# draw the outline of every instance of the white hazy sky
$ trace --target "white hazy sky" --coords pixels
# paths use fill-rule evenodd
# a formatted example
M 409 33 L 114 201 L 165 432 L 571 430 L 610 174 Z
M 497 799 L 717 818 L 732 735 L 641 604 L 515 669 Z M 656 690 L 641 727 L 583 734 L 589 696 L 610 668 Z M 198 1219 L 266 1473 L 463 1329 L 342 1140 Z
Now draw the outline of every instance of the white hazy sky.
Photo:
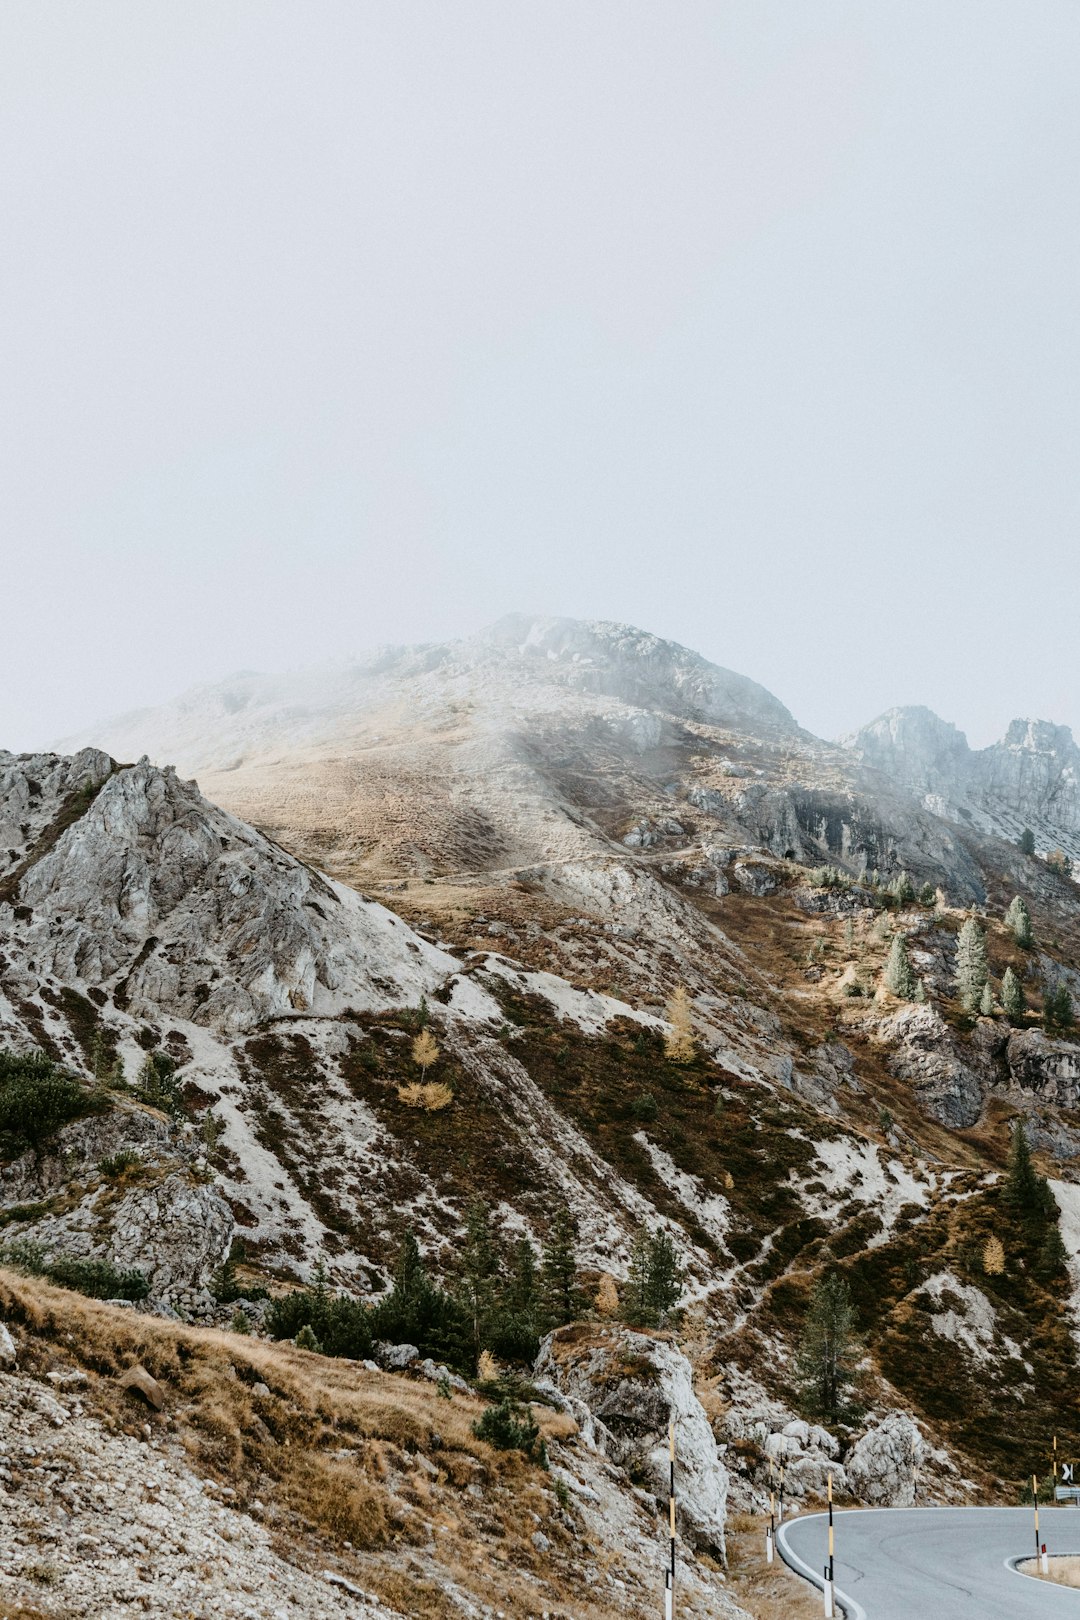
M 1080 7 L 1075 0 L 527 0 L 182 0 L 6 0 L 0 20 L 0 593 L 3 633 L 0 745 L 20 749 L 239 668 L 282 669 L 378 644 L 465 635 L 509 610 L 624 619 L 679 640 L 771 687 L 810 729 L 831 736 L 898 702 L 926 702 L 985 743 L 1016 713 L 1080 723 L 1076 621 L 1080 598 Z

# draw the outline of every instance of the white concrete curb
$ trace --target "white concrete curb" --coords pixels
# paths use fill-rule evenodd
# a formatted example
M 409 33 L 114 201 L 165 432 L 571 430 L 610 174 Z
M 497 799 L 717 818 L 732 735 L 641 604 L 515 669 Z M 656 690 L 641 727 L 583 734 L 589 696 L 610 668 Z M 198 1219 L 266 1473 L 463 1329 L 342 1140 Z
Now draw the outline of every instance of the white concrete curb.
M 827 1523 L 827 1513 L 818 1513 L 799 1516 L 778 1526 L 776 1539 L 778 1548 L 785 1563 L 795 1572 L 824 1592 L 825 1583 L 822 1575 L 805 1563 L 787 1543 L 787 1531 L 793 1525 L 806 1523 L 813 1519 L 821 1519 Z M 849 1620 L 867 1620 L 866 1613 L 858 1603 L 839 1588 L 834 1586 L 835 1599 Z M 843 1517 L 842 1512 L 837 1518 Z

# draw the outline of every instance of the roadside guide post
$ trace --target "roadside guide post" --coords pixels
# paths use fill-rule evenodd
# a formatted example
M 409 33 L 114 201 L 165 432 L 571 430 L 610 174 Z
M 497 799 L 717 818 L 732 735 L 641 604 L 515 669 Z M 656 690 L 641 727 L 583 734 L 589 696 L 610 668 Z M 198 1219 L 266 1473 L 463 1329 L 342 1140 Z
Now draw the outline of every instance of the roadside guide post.
M 669 1424 L 669 1559 L 665 1579 L 665 1620 L 675 1620 L 674 1596 L 676 1557 L 675 1472 L 675 1425 L 673 1419 Z
M 831 1471 L 828 1476 L 828 1562 L 824 1571 L 824 1615 L 831 1620 L 835 1613 L 834 1602 L 834 1530 L 833 1507 L 833 1481 Z

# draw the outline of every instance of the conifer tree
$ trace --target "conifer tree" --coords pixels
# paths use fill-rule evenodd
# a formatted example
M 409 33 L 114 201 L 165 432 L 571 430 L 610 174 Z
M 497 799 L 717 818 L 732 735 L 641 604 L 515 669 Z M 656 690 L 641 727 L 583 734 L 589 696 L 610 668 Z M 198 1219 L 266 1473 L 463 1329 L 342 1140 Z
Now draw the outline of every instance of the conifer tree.
M 662 1228 L 650 1239 L 648 1290 L 650 1313 L 661 1328 L 677 1305 L 682 1293 L 681 1273 L 682 1269 L 674 1244 L 666 1231 Z
M 988 969 L 984 932 L 974 917 L 970 917 L 964 923 L 958 935 L 955 984 L 960 1001 L 966 1011 L 973 1012 L 979 1007 L 983 989 L 988 977 Z
M 1007 909 L 1004 919 L 1006 926 L 1010 929 L 1017 944 L 1023 948 L 1029 948 L 1032 943 L 1032 923 L 1029 909 L 1022 897 L 1016 895 Z
M 913 1000 L 917 1003 L 923 1004 L 927 1002 L 928 996 L 924 979 L 920 977 L 917 980 L 913 997 Z
M 475 1200 L 470 1207 L 467 1218 L 465 1243 L 462 1251 L 460 1299 L 470 1324 L 474 1351 L 479 1354 L 493 1310 L 498 1270 L 498 1260 L 491 1229 L 490 1210 L 482 1200 Z
M 434 1037 L 428 1029 L 424 1028 L 414 1039 L 412 1043 L 412 1059 L 420 1068 L 425 1080 L 428 1068 L 439 1058 L 439 1048 Z
M 936 901 L 936 891 L 933 884 L 926 882 L 922 886 L 919 892 L 919 903 L 925 907 L 931 907 L 935 905 Z
M 915 899 L 915 890 L 910 875 L 904 869 L 892 885 L 892 893 L 897 902 L 898 906 L 908 904 Z
M 1028 856 L 1033 856 L 1035 853 L 1035 841 L 1033 831 L 1025 826 L 1018 840 L 1017 846 L 1022 853 Z
M 1036 1259 L 1035 1268 L 1040 1278 L 1045 1281 L 1051 1280 L 1067 1267 L 1069 1256 L 1060 1232 L 1059 1224 L 1055 1221 L 1049 1225 Z
M 1013 1125 L 1007 1176 L 1003 1194 L 1004 1201 L 1021 1216 L 1029 1232 L 1038 1230 L 1042 1223 L 1057 1219 L 1058 1209 L 1047 1179 L 1038 1174 L 1032 1161 L 1026 1131 L 1022 1120 L 1017 1119 Z
M 669 1000 L 665 1009 L 669 1027 L 665 1040 L 665 1054 L 671 1062 L 690 1063 L 696 1055 L 696 1043 L 693 1028 L 690 998 L 685 986 L 679 986 Z
M 834 1420 L 839 1414 L 845 1390 L 852 1378 L 859 1348 L 855 1333 L 855 1314 L 847 1281 L 839 1272 L 833 1272 L 816 1282 L 810 1297 L 799 1350 L 798 1367 L 807 1408 L 815 1415 Z
M 1073 1022 L 1073 1006 L 1070 992 L 1064 983 L 1061 983 L 1047 991 L 1044 998 L 1043 1023 L 1047 1031 L 1062 1030 L 1070 1028 Z
M 989 978 L 983 987 L 979 1005 L 980 1015 L 986 1017 L 992 1016 L 994 1011 L 994 999 Z
M 988 1275 L 999 1275 L 1003 1273 L 1005 1268 L 1005 1257 L 1003 1245 L 997 1235 L 991 1235 L 987 1240 L 983 1249 L 982 1262 L 984 1272 Z
M 1006 968 L 1001 987 L 1003 1011 L 1008 1019 L 1016 1019 L 1022 1016 L 1025 1005 L 1025 998 L 1020 981 L 1011 966 Z
M 544 1298 L 548 1319 L 552 1326 L 560 1326 L 574 1320 L 578 1313 L 581 1301 L 577 1280 L 577 1265 L 575 1251 L 575 1224 L 569 1211 L 564 1205 L 556 1214 L 543 1252 L 542 1271 Z
M 909 959 L 905 938 L 902 934 L 897 934 L 893 939 L 884 973 L 884 983 L 891 993 L 903 1000 L 914 1000 L 916 994 L 917 980 Z

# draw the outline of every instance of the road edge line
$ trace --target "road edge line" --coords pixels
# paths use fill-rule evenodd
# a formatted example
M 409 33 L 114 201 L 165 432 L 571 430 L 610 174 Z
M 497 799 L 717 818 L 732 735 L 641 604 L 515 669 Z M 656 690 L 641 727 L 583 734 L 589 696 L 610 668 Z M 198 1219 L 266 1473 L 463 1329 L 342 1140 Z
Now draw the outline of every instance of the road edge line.
M 790 1524 L 805 1523 L 814 1518 L 826 1519 L 824 1512 L 799 1516 L 778 1526 L 776 1538 L 783 1562 L 796 1574 L 807 1580 L 819 1590 L 824 1591 L 824 1578 L 803 1561 L 787 1543 L 786 1534 Z M 849 1620 L 867 1620 L 866 1614 L 858 1602 L 834 1585 L 834 1596 Z

